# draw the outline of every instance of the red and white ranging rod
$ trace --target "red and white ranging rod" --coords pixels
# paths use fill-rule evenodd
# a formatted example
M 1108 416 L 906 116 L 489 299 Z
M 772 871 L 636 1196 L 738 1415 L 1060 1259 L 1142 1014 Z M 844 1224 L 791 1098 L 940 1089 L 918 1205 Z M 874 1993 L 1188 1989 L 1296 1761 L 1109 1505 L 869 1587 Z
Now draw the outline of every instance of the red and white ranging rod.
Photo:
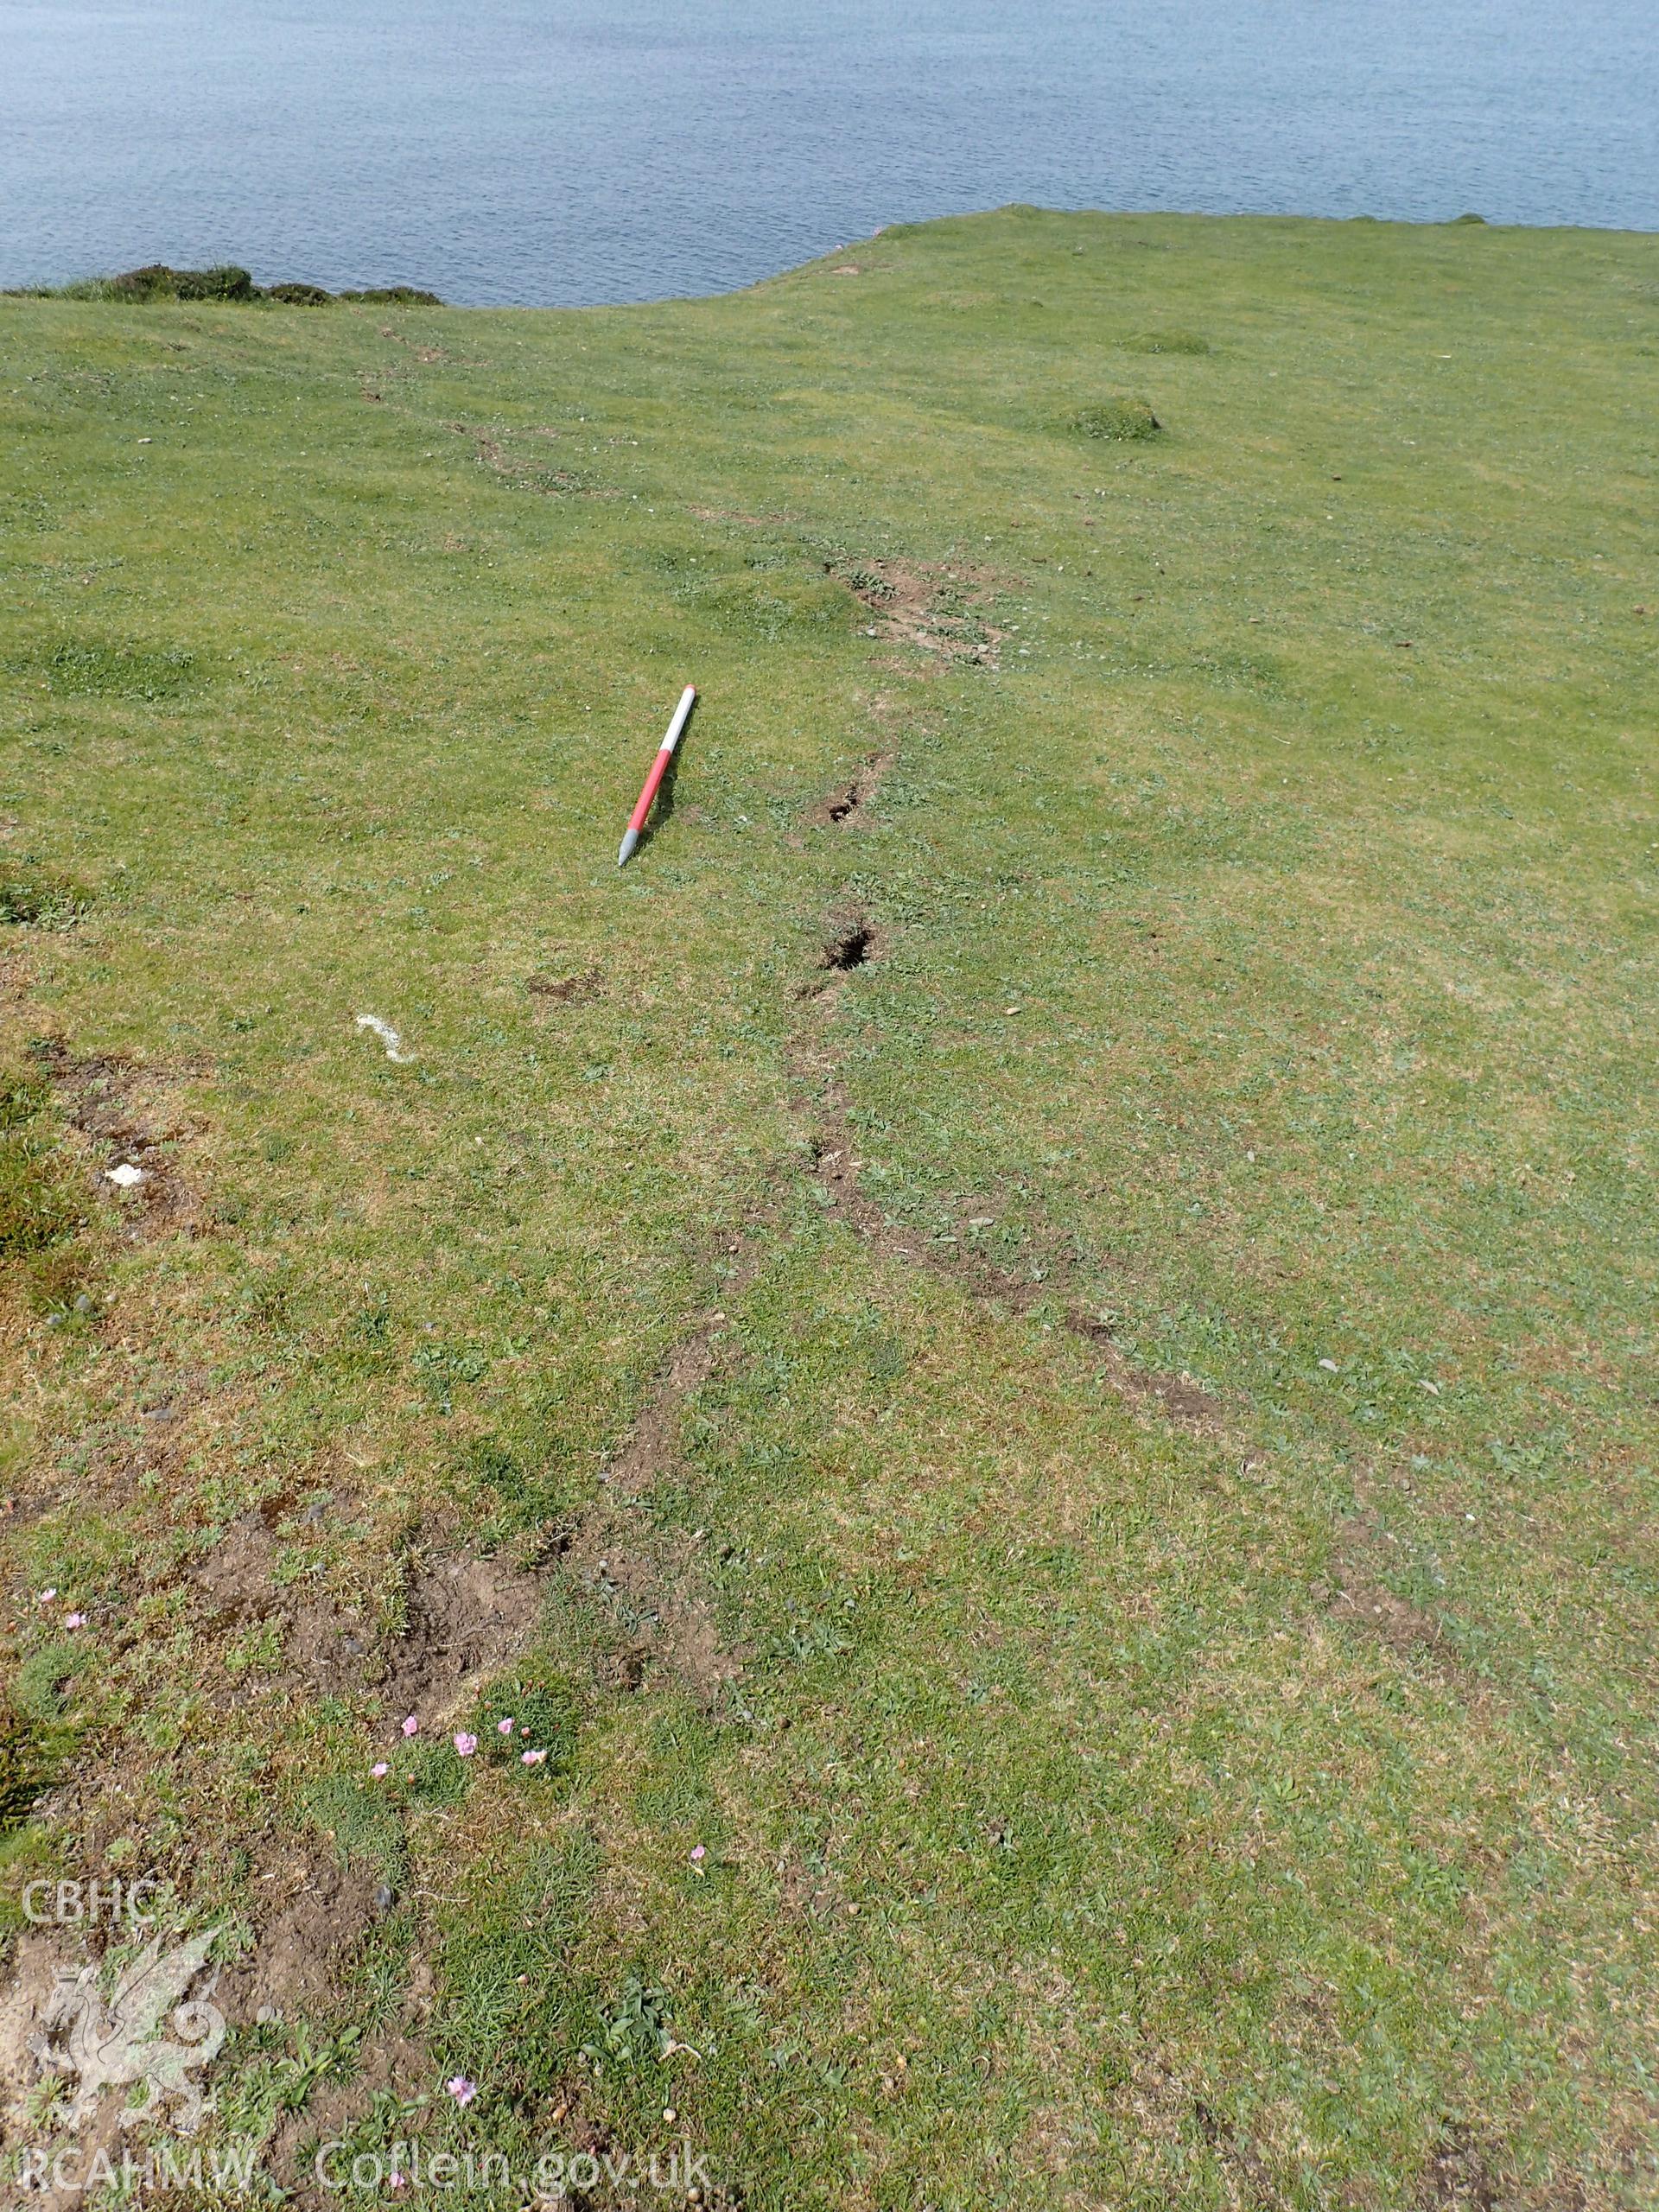
M 668 731 L 658 750 L 631 817 L 619 850 L 618 868 L 625 867 L 635 850 L 658 791 L 683 730 L 697 695 L 695 687 L 689 684 L 683 692 Z

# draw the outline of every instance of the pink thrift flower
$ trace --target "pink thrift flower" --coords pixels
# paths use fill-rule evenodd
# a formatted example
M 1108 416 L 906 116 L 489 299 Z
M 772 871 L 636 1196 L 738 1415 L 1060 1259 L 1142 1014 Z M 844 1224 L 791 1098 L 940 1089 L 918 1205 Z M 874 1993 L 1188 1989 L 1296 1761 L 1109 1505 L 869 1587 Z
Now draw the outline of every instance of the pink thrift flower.
M 385 1777 L 390 1770 L 388 1762 L 382 1761 L 375 1764 L 371 1770 L 372 1777 L 377 1779 Z
M 512 1735 L 515 1722 L 509 1717 L 497 1723 L 497 1732 L 504 1737 Z
M 521 1764 L 527 1767 L 544 1764 L 547 1755 L 546 1750 L 527 1750 L 521 1753 Z
M 476 1751 L 478 1747 L 478 1739 L 476 1736 L 465 1732 L 456 1732 L 453 1739 L 456 1752 L 464 1758 L 472 1757 Z
M 59 1594 L 56 1587 L 49 1587 L 39 1592 L 37 1603 L 42 1605 L 49 1605 L 56 1599 Z
M 417 1717 L 411 1713 L 402 1722 L 401 1732 L 404 1738 L 411 1738 L 418 1732 L 419 1723 Z
M 706 1856 L 706 1847 L 699 1844 L 691 1850 L 690 1856 L 693 1862 L 701 1862 Z
M 476 2083 L 462 2075 L 458 2075 L 446 2082 L 445 2088 L 459 2106 L 465 2107 L 476 2096 Z
M 86 1624 L 86 1614 L 77 1611 L 67 1614 L 65 1618 L 63 1624 L 66 1630 L 73 1630 L 79 1629 Z

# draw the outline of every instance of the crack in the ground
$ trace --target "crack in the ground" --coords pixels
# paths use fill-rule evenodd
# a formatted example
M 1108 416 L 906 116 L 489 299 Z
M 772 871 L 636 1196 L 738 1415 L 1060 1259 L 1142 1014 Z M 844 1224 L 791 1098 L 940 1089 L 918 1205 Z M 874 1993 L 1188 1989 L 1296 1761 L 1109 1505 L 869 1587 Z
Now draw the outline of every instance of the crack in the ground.
M 961 1285 L 972 1296 L 1026 1313 L 1058 1295 L 1065 1302 L 1060 1325 L 1082 1341 L 1122 1396 L 1184 1427 L 1211 1433 L 1220 1429 L 1224 1410 L 1220 1399 L 1190 1376 L 1163 1374 L 1140 1368 L 1116 1346 L 1109 1326 L 1079 1301 L 1074 1268 L 1062 1252 L 1046 1255 L 1041 1281 L 1021 1276 L 963 1248 L 963 1236 L 974 1224 L 961 1222 L 956 1243 L 945 1252 L 932 1236 L 892 1221 L 862 1189 L 850 1116 L 850 1102 L 828 1033 L 833 1006 L 855 971 L 880 959 L 887 948 L 885 938 L 861 908 L 837 919 L 820 959 L 820 975 L 798 988 L 797 996 L 816 1008 L 791 1053 L 794 1076 L 811 1103 L 813 1173 L 829 1204 L 861 1240 L 891 1261 L 925 1264 Z
M 859 914 L 840 925 L 827 943 L 820 957 L 820 968 L 843 974 L 867 963 L 875 953 L 875 935 L 868 918 Z
M 1287 2202 L 1262 2160 L 1224 2114 L 1220 2114 L 1202 2099 L 1193 2098 L 1192 2109 L 1201 2134 L 1221 2165 L 1261 2212 L 1277 2212 Z
M 789 1048 L 791 1071 L 813 1118 L 812 1172 L 830 1205 L 864 1243 L 886 1259 L 926 1264 L 978 1299 L 1026 1314 L 1058 1294 L 1065 1302 L 1060 1324 L 1083 1344 L 1124 1398 L 1190 1430 L 1215 1433 L 1222 1423 L 1222 1402 L 1192 1378 L 1142 1370 L 1115 1344 L 1106 1325 L 1080 1303 L 1065 1255 L 1051 1255 L 1040 1281 L 1020 1276 L 969 1252 L 944 1256 L 930 1238 L 890 1220 L 861 1186 L 847 1090 L 828 1032 L 836 1001 L 859 971 L 879 961 L 888 948 L 884 932 L 862 906 L 842 906 L 833 913 L 814 976 L 797 987 L 796 999 L 810 1008 Z M 650 1663 L 660 1663 L 709 1703 L 742 1675 L 742 1656 L 722 1647 L 711 1608 L 694 1586 L 696 1540 L 653 1530 L 641 1508 L 651 1490 L 678 1464 L 683 1407 L 715 1372 L 722 1313 L 715 1313 L 672 1351 L 628 1434 L 601 1477 L 602 1492 L 578 1522 L 564 1564 L 606 1606 L 629 1641 L 618 1665 L 622 1686 L 637 1688 Z M 738 1294 L 760 1265 L 758 1251 L 741 1237 L 727 1248 L 734 1261 L 723 1289 L 728 1299 Z M 840 820 L 832 805 L 823 819 Z
M 891 763 L 891 755 L 878 753 L 868 755 L 849 782 L 815 805 L 805 817 L 808 828 L 856 828 L 860 816 Z
M 474 439 L 479 464 L 508 488 L 548 496 L 568 496 L 612 501 L 624 496 L 619 488 L 600 483 L 575 469 L 541 467 L 516 455 L 505 441 L 515 434 L 455 422 L 448 426 L 453 433 Z
M 563 1562 L 585 1589 L 603 1604 L 628 1639 L 613 1670 L 616 1687 L 637 1688 L 649 1662 L 661 1665 L 709 1704 L 743 1672 L 743 1656 L 723 1646 L 711 1606 L 697 1588 L 695 1562 L 700 1535 L 671 1535 L 652 1528 L 641 1508 L 647 1495 L 679 1462 L 681 1420 L 685 1402 L 713 1375 L 717 1362 L 716 1337 L 727 1317 L 718 1309 L 672 1351 L 628 1435 L 601 1475 L 602 1493 L 580 1518 Z M 727 1246 L 734 1262 L 723 1289 L 728 1297 L 741 1290 L 758 1265 L 758 1256 L 741 1237 Z
M 1332 1622 L 1357 1627 L 1391 1649 L 1403 1662 L 1427 1668 L 1450 1688 L 1471 1698 L 1491 1695 L 1489 1688 L 1477 1681 L 1455 1639 L 1440 1618 L 1409 1603 L 1389 1586 L 1386 1576 L 1399 1565 L 1389 1558 L 1387 1530 L 1381 1514 L 1363 1503 L 1357 1511 L 1338 1526 L 1331 1564 L 1335 1586 L 1323 1583 L 1316 1586 Z

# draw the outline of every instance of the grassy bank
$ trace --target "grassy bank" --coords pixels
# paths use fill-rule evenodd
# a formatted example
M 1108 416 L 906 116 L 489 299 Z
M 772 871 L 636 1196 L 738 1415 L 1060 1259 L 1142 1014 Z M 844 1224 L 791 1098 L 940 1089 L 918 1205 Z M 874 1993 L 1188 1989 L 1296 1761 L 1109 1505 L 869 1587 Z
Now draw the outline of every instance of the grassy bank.
M 1643 237 L 1012 212 L 899 231 L 734 298 L 585 314 L 4 302 L 6 667 L 0 1074 L 8 1694 L 1 1713 L 15 2028 L 0 2056 L 19 2140 L 52 2133 L 20 2024 L 79 1937 L 25 1920 L 29 1878 L 156 1875 L 169 1929 L 222 1927 L 211 2141 L 249 2143 L 296 2203 L 387 2202 L 310 2178 L 315 2143 L 632 2156 L 690 2145 L 705 2203 L 765 2208 L 1638 2206 L 1655 2195 L 1652 934 L 1657 241 Z M 626 874 L 615 840 L 681 683 L 703 692 L 667 810 Z

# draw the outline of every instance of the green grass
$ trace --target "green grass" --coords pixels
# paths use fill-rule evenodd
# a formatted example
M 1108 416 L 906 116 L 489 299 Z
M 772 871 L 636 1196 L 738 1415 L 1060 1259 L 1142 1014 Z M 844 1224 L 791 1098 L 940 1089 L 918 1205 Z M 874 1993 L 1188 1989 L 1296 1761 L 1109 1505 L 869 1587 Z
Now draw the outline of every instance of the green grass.
M 221 2126 L 303 2146 L 325 2081 L 357 2073 L 351 2139 L 539 2152 L 694 2145 L 732 2205 L 843 2208 L 1641 2206 L 1656 2192 L 1652 1116 L 1659 242 L 1640 236 L 1011 212 L 906 228 L 732 298 L 584 314 L 3 302 L 9 700 L 3 768 L 8 1398 L 3 1455 L 16 1773 L 74 1744 L 71 1806 L 6 1862 L 155 1870 L 258 1962 L 296 1859 L 387 1891 L 321 1993 L 234 2035 L 215 2071 Z M 453 1551 L 539 1577 L 537 1624 L 401 1758 L 372 1688 L 307 1671 L 316 1624 L 353 1619 L 372 1644 L 418 1620 L 426 1560 Z M 614 847 L 680 684 L 702 689 L 667 817 L 620 876 Z M 550 1747 L 543 1767 L 447 1747 L 518 1703 Z M 874 955 L 816 999 L 821 948 L 858 912 Z M 601 1481 L 651 1408 L 662 1448 L 638 1488 Z M 266 1548 L 255 1604 L 212 1578 L 252 1527 Z M 1135 1378 L 1185 1375 L 1213 1408 L 1171 1421 Z M 860 1164 L 855 1205 L 812 1163 L 838 1129 Z M 850 823 L 810 823 L 876 757 L 887 765 Z M 99 1172 L 139 1144 L 152 1180 L 121 1196 Z M 660 1392 L 677 1346 L 707 1338 L 683 1391 Z

